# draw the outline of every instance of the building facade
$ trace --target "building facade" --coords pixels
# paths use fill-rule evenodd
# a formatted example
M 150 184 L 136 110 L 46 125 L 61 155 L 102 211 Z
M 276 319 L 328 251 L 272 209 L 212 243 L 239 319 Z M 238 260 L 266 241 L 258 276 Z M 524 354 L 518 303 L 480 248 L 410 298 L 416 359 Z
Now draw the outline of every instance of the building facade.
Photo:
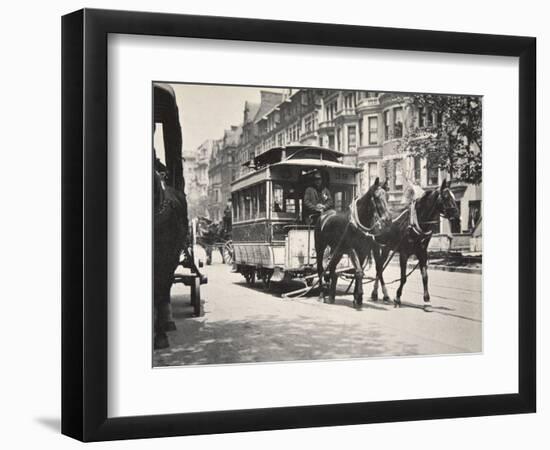
M 363 168 L 357 180 L 359 193 L 365 192 L 378 176 L 383 180 L 388 180 L 390 205 L 398 209 L 402 203 L 403 192 L 409 182 L 413 182 L 425 189 L 435 189 L 449 176 L 436 166 L 432 167 L 425 158 L 414 157 L 403 150 L 402 142 L 412 130 L 435 124 L 442 118 L 433 111 L 415 108 L 405 94 L 358 91 L 311 89 L 290 89 L 282 94 L 262 90 L 260 104 L 248 102 L 244 104 L 242 125 L 225 131 L 224 138 L 213 143 L 209 171 L 209 211 L 213 220 L 221 220 L 230 192 L 230 182 L 252 169 L 242 166 L 247 161 L 271 148 L 293 144 L 316 145 L 337 150 L 343 153 L 343 163 Z M 444 218 L 436 229 L 441 233 L 455 236 L 453 246 L 461 247 L 461 234 L 470 235 L 481 219 L 481 202 L 482 186 L 453 181 L 452 188 L 460 210 L 461 221 L 459 225 L 453 226 Z M 466 238 L 463 247 L 468 247 Z
M 242 131 L 242 127 L 233 125 L 230 129 L 225 130 L 223 138 L 213 141 L 211 154 L 208 171 L 209 184 L 208 189 L 208 210 L 210 219 L 217 222 L 222 220 L 224 211 L 230 198 L 231 182 L 237 178 L 238 172 L 238 166 L 236 160 L 237 151 L 239 147 Z
M 319 114 L 319 126 L 317 131 L 320 145 L 343 152 L 345 163 L 355 165 L 363 169 L 358 183 L 360 192 L 365 192 L 377 177 L 388 180 L 390 205 L 398 209 L 402 202 L 403 192 L 408 182 L 413 182 L 425 189 L 433 189 L 440 185 L 444 179 L 448 178 L 448 174 L 436 166 L 431 166 L 425 158 L 414 157 L 402 150 L 402 141 L 412 130 L 437 124 L 441 117 L 433 111 L 415 108 L 406 95 L 365 91 L 328 91 L 323 92 Z M 454 181 L 451 186 L 460 211 L 461 221 L 453 226 L 443 218 L 437 230 L 441 233 L 457 236 L 453 246 L 467 248 L 468 244 L 467 239 L 461 244 L 460 234 L 470 235 L 481 218 L 481 204 L 482 186 Z
M 209 173 L 208 173 L 214 140 L 208 139 L 197 148 L 195 152 L 195 170 L 193 190 L 194 192 L 193 196 L 195 216 L 200 216 L 209 217 L 210 214 L 208 210 L 208 199 Z
M 319 145 L 318 127 L 319 117 L 319 111 L 321 107 L 321 95 L 323 91 L 314 89 L 296 89 L 287 91 L 283 97 L 282 101 L 256 120 L 259 137 L 256 144 L 255 153 L 257 155 L 262 153 L 273 147 L 294 144 Z
M 244 166 L 244 163 L 254 158 L 261 133 L 260 135 L 258 122 L 269 112 L 283 101 L 283 94 L 280 93 L 262 90 L 260 93 L 260 103 L 245 102 L 243 114 L 242 132 L 238 150 L 236 152 L 237 172 L 237 178 L 252 170 Z

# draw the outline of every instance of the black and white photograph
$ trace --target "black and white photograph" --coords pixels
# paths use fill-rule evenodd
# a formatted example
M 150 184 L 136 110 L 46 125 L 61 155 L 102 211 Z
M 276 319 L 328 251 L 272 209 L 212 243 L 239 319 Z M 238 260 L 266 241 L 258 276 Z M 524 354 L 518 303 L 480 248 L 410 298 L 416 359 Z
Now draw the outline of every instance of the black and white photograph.
M 482 159 L 483 96 L 473 93 L 382 92 L 366 86 L 364 90 L 206 84 L 157 81 L 152 82 L 153 212 L 153 334 L 153 367 L 285 362 L 383 357 L 458 355 L 465 356 L 483 353 L 483 297 L 482 293 L 483 233 Z
M 550 374 L 548 285 L 550 235 L 544 232 L 550 222 L 549 150 L 542 112 L 550 106 L 550 29 L 543 2 L 529 1 L 499 5 L 471 0 L 445 5 L 433 0 L 378 2 L 221 1 L 183 2 L 134 0 L 31 2 L 6 2 L 2 17 L 3 82 L 2 261 L 2 449 L 81 449 L 84 442 L 99 448 L 266 450 L 356 447 L 410 450 L 547 449 L 550 414 L 550 390 L 543 387 Z

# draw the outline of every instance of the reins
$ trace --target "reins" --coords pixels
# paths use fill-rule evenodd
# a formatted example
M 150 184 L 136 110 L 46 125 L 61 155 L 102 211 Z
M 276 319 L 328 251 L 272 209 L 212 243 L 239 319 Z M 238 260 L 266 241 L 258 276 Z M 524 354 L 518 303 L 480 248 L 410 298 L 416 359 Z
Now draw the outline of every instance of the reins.
M 384 263 L 381 272 L 383 273 L 393 258 L 393 257 L 403 242 L 406 236 L 404 229 L 400 234 L 402 234 L 401 238 L 398 244 L 391 252 Z M 396 218 L 391 221 L 395 223 L 405 215 L 410 214 L 408 207 L 400 214 Z M 369 276 L 363 280 L 363 284 L 368 284 L 373 282 L 377 280 L 377 276 L 373 277 Z M 406 280 L 418 267 L 420 262 L 418 262 L 405 276 Z M 431 217 L 438 201 L 436 199 L 433 204 L 430 210 L 428 217 Z M 385 283 L 385 285 L 390 285 L 402 280 L 401 277 L 395 279 Z M 353 277 L 345 292 L 348 293 L 355 280 Z M 437 223 L 437 221 L 419 221 L 419 224 Z M 386 246 L 387 244 L 378 243 L 379 246 Z M 364 272 L 366 265 L 363 268 L 363 272 Z
M 320 284 L 321 278 L 324 278 L 327 273 L 343 242 L 351 224 L 358 230 L 362 232 L 367 238 L 371 238 L 375 243 L 377 235 L 370 233 L 382 219 L 377 207 L 375 203 L 376 212 L 379 217 L 375 223 L 369 228 L 361 224 L 358 218 L 357 209 L 356 205 L 359 199 L 357 198 L 352 203 L 350 210 L 350 217 L 338 242 L 332 253 L 331 257 L 322 274 L 310 287 L 299 294 L 294 298 L 305 296 L 307 294 L 319 284 Z M 326 219 L 323 225 L 326 225 L 330 220 L 332 216 L 331 216 Z M 317 258 L 324 256 L 322 255 L 316 255 Z M 362 269 L 364 273 L 364 268 L 362 268 Z

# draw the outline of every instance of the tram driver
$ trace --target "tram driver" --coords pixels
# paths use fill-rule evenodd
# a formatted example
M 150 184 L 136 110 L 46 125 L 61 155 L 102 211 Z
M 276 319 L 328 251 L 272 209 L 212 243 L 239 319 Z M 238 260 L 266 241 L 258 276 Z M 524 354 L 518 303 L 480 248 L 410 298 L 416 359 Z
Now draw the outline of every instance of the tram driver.
M 323 180 L 324 177 L 320 171 L 316 171 L 313 176 L 313 185 L 306 188 L 304 195 L 304 217 L 309 224 L 315 223 L 322 213 L 334 207 L 332 196 L 328 188 L 328 180 Z

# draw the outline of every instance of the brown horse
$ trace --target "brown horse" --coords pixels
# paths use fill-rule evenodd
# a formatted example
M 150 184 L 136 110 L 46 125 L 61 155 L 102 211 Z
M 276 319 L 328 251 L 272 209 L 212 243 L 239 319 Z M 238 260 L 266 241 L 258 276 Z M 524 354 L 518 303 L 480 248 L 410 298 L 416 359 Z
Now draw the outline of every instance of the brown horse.
M 348 212 L 338 213 L 329 210 L 320 217 L 315 228 L 315 246 L 317 258 L 317 269 L 320 290 L 319 299 L 325 302 L 325 292 L 323 284 L 326 273 L 330 282 L 329 303 L 334 303 L 337 279 L 336 267 L 344 254 L 348 255 L 353 265 L 355 273 L 354 307 L 361 310 L 363 299 L 362 279 L 363 275 L 363 263 L 375 244 L 375 236 L 383 231 L 391 222 L 386 199 L 386 191 L 377 177 L 375 182 L 364 195 L 354 202 Z M 328 246 L 331 250 L 331 257 L 327 268 L 323 269 L 323 255 Z
M 420 231 L 410 225 L 410 208 L 406 208 L 392 223 L 391 227 L 385 231 L 376 240 L 382 243 L 382 247 L 373 247 L 373 253 L 376 263 L 377 275 L 371 296 L 372 301 L 378 301 L 378 281 L 381 282 L 384 295 L 384 301 L 390 301 L 381 274 L 390 252 L 399 252 L 400 272 L 401 270 L 400 284 L 397 290 L 395 301 L 396 306 L 400 306 L 403 288 L 407 279 L 407 261 L 412 254 L 417 257 L 423 281 L 425 306 L 430 307 L 430 297 L 428 287 L 428 275 L 427 271 L 428 253 L 427 249 L 431 238 L 434 225 L 438 223 L 441 216 L 452 221 L 460 219 L 458 209 L 453 193 L 445 179 L 440 188 L 425 192 L 423 196 L 416 201 L 415 207 Z

